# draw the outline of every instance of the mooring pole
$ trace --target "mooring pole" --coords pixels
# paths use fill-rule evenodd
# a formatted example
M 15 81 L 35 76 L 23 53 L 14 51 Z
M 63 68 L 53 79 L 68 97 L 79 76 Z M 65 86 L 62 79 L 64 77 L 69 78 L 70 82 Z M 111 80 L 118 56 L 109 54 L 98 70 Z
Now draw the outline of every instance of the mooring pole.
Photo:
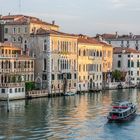
M 7 112 L 9 112 L 9 96 L 7 92 Z

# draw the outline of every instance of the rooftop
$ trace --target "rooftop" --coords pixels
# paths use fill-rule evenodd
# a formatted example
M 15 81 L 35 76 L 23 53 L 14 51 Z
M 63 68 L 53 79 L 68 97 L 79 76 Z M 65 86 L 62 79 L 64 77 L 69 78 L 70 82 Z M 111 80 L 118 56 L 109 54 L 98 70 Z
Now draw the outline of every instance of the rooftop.
M 129 40 L 135 40 L 140 39 L 140 35 L 135 35 L 131 33 L 128 34 L 118 35 L 117 31 L 115 34 L 107 34 L 109 33 L 102 34 L 98 34 L 97 33 L 96 38 L 102 37 L 102 39 L 109 40 L 124 40 L 122 39 Z
M 1 47 L 6 48 L 10 48 L 14 50 L 21 50 L 21 48 L 15 46 L 11 43 L 10 42 L 6 42 L 4 43 L 0 43 L 0 49 Z
M 62 32 L 53 30 L 47 30 L 40 28 L 40 30 L 39 28 L 35 34 L 33 33 L 30 35 L 47 35 L 51 34 L 56 35 L 68 36 L 77 37 L 76 35 Z
M 120 47 L 117 47 L 113 48 L 113 53 L 116 54 L 123 54 L 121 53 L 125 54 L 136 53 L 140 53 L 140 51 L 138 51 L 132 48 L 124 48 Z
M 53 26 L 59 27 L 60 26 L 53 24 L 55 23 L 50 24 L 52 23 L 48 23 L 44 21 L 43 21 L 38 18 L 30 16 L 22 15 L 8 15 L 6 16 L 2 16 L 1 19 L 2 20 L 6 21 L 6 24 L 11 25 L 16 25 L 25 24 L 32 23 L 41 24 Z
M 79 43 L 83 43 L 87 44 L 85 43 L 89 44 L 93 44 L 105 46 L 108 46 L 113 47 L 111 45 L 104 41 L 98 41 L 96 38 L 87 36 L 85 35 L 79 35 L 78 38 L 79 36 L 78 41 Z

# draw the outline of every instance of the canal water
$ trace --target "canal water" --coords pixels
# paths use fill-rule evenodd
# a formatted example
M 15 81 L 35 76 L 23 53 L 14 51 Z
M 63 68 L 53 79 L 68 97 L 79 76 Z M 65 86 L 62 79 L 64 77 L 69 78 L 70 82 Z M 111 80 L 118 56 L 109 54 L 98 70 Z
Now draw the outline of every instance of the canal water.
M 14 101 L 10 101 L 10 111 L 11 112 L 7 113 L 6 102 L 0 102 L 0 139 L 13 140 L 74 140 L 140 140 L 140 90 L 134 89 L 126 90 L 112 90 L 98 93 L 94 94 L 86 93 L 88 94 L 79 95 L 68 97 L 46 98 L 36 99 L 25 101 L 26 100 Z M 129 100 L 137 104 L 138 108 L 137 115 L 135 119 L 129 122 L 118 124 L 120 123 L 107 123 L 107 115 L 110 109 L 110 105 L 114 102 L 119 100 Z

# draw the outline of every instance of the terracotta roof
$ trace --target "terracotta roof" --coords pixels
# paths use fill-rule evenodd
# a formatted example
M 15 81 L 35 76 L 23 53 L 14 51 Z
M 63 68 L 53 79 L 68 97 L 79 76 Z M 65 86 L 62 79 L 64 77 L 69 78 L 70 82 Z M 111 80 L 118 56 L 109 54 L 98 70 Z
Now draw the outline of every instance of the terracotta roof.
M 79 35 L 78 42 L 79 43 L 92 44 L 96 44 L 101 45 L 101 43 L 97 40 L 94 38 L 84 35 Z
M 21 50 L 21 48 L 15 46 L 11 43 L 7 42 L 3 43 L 0 43 L 0 47 L 9 48 L 16 50 Z
M 2 16 L 1 19 L 4 20 L 14 20 L 16 18 L 22 17 L 24 15 L 9 15 L 5 16 Z
M 107 43 L 108 42 L 101 42 L 99 43 L 105 46 L 112 47 L 112 45 Z
M 30 22 L 32 23 L 41 24 L 53 26 L 60 27 L 57 25 L 49 23 L 39 20 L 31 20 Z
M 76 35 L 62 32 L 53 30 L 47 30 L 40 28 L 40 30 L 39 28 L 35 34 L 32 33 L 31 35 L 42 35 L 51 34 L 58 35 L 71 36 L 78 37 Z
M 98 33 L 96 37 L 99 37 L 100 36 L 104 38 L 105 39 L 115 39 L 116 38 L 116 34 L 104 34 L 100 35 Z
M 127 34 L 122 35 L 112 34 L 100 34 L 102 35 L 98 34 L 96 35 L 96 39 L 97 38 L 101 37 L 106 40 L 112 40 L 110 39 L 115 40 L 120 40 L 124 39 L 128 40 L 126 39 L 130 40 L 134 40 L 135 38 L 135 40 L 140 39 L 140 35 L 134 35 L 131 33 L 129 34 L 125 35 Z
M 12 21 L 7 21 L 6 24 L 11 25 L 18 25 L 32 23 L 41 24 L 54 26 L 59 27 L 59 26 L 54 24 L 48 23 L 39 19 L 39 18 L 34 17 L 30 16 L 22 15 L 10 15 L 6 16 L 2 16 L 1 19 L 2 20 L 10 20 Z
M 113 53 L 115 54 L 119 54 L 123 53 L 127 54 L 132 53 L 140 53 L 140 51 L 138 51 L 132 48 L 124 48 L 120 47 L 117 47 L 113 48 Z

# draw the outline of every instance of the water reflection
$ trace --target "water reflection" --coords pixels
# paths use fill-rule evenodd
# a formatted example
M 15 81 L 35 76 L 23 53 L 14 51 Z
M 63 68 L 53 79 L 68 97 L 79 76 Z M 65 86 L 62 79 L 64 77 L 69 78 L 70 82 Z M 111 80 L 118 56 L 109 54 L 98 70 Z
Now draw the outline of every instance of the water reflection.
M 140 105 L 140 94 L 139 96 L 140 91 L 135 89 L 129 89 L 127 90 L 121 90 L 115 91 L 115 90 L 103 92 L 95 94 L 90 94 L 78 95 L 70 97 L 46 98 L 30 100 L 26 101 L 23 100 L 19 101 L 14 101 L 10 102 L 10 111 L 11 112 L 7 113 L 6 106 L 6 102 L 0 102 L 0 139 L 46 139 L 50 140 L 55 139 L 81 139 L 97 139 L 102 140 L 107 139 L 109 140 L 122 138 L 123 139 L 130 139 L 134 138 L 135 139 L 139 138 L 140 134 L 139 133 L 140 117 L 138 116 L 133 122 L 127 123 L 121 125 L 115 124 L 107 124 L 107 120 L 106 117 L 109 111 L 110 105 L 115 102 L 119 100 L 130 100 L 138 104 L 138 114 L 140 111 L 139 109 Z

